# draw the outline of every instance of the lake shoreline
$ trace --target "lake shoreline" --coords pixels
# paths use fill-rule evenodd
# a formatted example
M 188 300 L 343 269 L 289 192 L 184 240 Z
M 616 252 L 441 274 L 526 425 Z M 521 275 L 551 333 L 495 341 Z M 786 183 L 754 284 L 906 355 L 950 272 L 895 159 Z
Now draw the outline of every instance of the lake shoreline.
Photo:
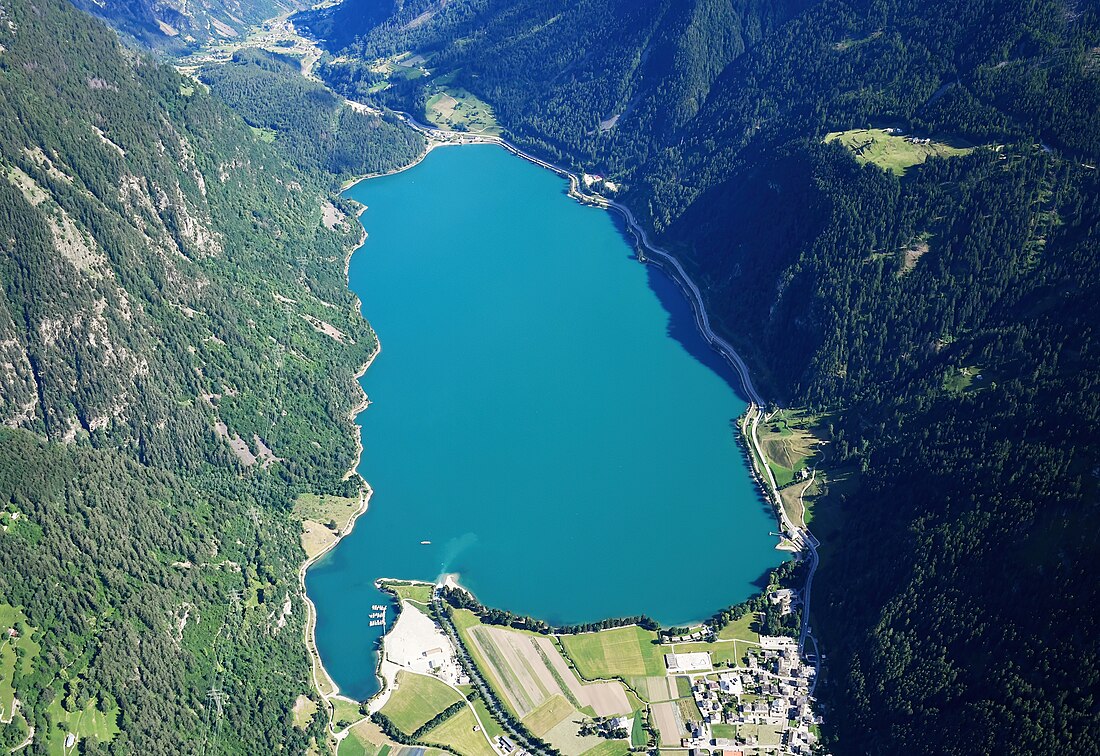
M 536 165 L 550 170 L 569 182 L 569 197 L 582 204 L 615 211 L 621 216 L 643 253 L 640 257 L 643 262 L 653 262 L 676 286 L 689 302 L 697 328 L 706 342 L 725 359 L 739 376 L 751 405 L 759 406 L 763 403 L 749 379 L 747 367 L 736 353 L 710 329 L 710 324 L 702 304 L 701 294 L 675 259 L 665 251 L 653 246 L 628 209 L 599 195 L 587 195 L 579 190 L 580 183 L 576 175 L 562 168 L 530 156 L 498 137 L 480 137 L 468 134 L 456 134 L 454 142 L 427 135 L 425 150 L 409 164 L 395 170 L 367 175 L 344 183 L 342 192 L 368 179 L 394 175 L 409 170 L 422 162 L 434 149 L 444 146 L 459 146 L 471 144 L 496 144 L 512 154 Z M 346 268 L 350 267 L 351 256 L 362 247 L 368 236 L 364 228 L 359 244 L 348 252 Z M 760 478 L 753 474 L 754 487 L 771 503 L 770 497 Z M 369 403 L 364 392 L 364 404 L 351 413 L 353 418 Z M 357 375 L 357 384 L 369 365 L 369 361 Z M 356 217 L 360 219 L 367 206 L 361 205 Z M 319 665 L 325 669 L 316 650 L 314 637 L 314 651 Z M 359 434 L 359 458 L 362 454 L 361 428 Z M 325 675 L 331 683 L 332 678 L 325 670 Z M 742 443 L 751 444 L 751 436 Z M 316 561 L 312 560 L 306 568 Z

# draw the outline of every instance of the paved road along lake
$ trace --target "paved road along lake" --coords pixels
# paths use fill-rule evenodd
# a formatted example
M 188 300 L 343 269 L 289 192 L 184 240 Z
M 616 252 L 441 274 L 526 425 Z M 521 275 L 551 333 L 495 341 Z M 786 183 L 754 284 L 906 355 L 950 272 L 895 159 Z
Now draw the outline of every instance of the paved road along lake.
M 375 490 L 370 506 L 349 537 L 307 573 L 307 588 L 318 609 L 317 640 L 323 661 L 344 693 L 360 700 L 374 693 L 376 628 L 368 628 L 370 605 L 385 602 L 372 583 L 381 576 L 432 580 L 454 571 L 483 603 L 561 623 L 645 613 L 667 624 L 698 620 L 755 592 L 754 582 L 780 561 L 773 518 L 758 496 L 731 423 L 746 408 L 735 377 L 698 336 L 687 301 L 662 271 L 639 263 L 611 214 L 569 200 L 564 180 L 493 145 L 439 148 L 409 171 L 358 183 L 347 194 L 369 207 L 361 219 L 370 236 L 350 262 L 350 284 L 382 342 L 382 353 L 361 381 L 373 404 L 358 417 L 365 449 L 359 471 Z

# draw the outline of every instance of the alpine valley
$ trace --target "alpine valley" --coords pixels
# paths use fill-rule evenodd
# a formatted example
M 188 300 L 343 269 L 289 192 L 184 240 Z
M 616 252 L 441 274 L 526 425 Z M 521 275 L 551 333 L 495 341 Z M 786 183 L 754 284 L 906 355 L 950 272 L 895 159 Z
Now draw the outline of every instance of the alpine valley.
M 1090 0 L 341 0 L 308 7 L 280 1 L 0 0 L 0 753 L 432 755 L 1100 753 L 1100 629 L 1096 620 L 1100 460 L 1100 5 Z

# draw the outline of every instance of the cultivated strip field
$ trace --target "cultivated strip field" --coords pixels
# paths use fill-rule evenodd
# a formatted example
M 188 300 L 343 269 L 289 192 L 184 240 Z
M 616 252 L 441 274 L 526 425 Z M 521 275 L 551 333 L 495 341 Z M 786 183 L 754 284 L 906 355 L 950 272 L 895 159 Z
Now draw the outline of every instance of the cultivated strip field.
M 561 654 L 557 647 L 549 638 L 542 637 L 534 639 L 542 651 L 543 661 L 548 661 L 557 678 L 564 681 L 573 698 L 580 703 L 582 708 L 590 706 L 598 716 L 610 716 L 628 714 L 631 708 L 622 685 L 617 682 L 603 682 L 582 684 Z
M 502 700 L 533 734 L 549 742 L 565 754 L 585 754 L 594 749 L 609 756 L 627 752 L 627 741 L 618 741 L 613 747 L 596 735 L 580 736 L 580 724 L 594 717 L 630 716 L 634 707 L 624 685 L 618 681 L 586 683 L 579 678 L 552 638 L 498 626 L 483 625 L 470 613 L 460 610 L 455 612 L 456 625 L 483 673 Z
M 550 699 L 559 696 L 573 709 L 584 709 L 590 706 L 597 716 L 609 716 L 629 714 L 631 710 L 624 687 L 619 682 L 581 683 L 550 638 L 534 636 L 498 627 L 480 626 L 471 629 L 470 636 L 482 657 L 489 663 L 509 703 L 522 719 L 541 707 Z
M 679 746 L 681 740 L 687 733 L 681 718 L 680 708 L 675 701 L 656 703 L 651 706 L 651 715 L 660 733 L 660 745 L 665 746 Z
M 643 699 L 649 702 L 658 702 L 676 699 L 680 695 L 674 677 L 633 677 L 628 680 L 632 686 Z
M 531 638 L 495 627 L 479 626 L 471 629 L 470 636 L 481 656 L 488 662 L 510 705 L 520 718 L 527 716 L 552 696 L 557 687 L 552 675 L 538 656 Z

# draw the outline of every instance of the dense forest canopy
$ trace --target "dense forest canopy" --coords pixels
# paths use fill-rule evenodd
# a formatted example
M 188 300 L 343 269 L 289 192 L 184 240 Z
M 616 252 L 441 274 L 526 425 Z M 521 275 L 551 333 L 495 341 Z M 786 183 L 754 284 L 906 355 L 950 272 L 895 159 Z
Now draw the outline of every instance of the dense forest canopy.
M 820 694 L 830 749 L 839 753 L 1097 752 L 1100 667 L 1092 605 L 1099 597 L 1091 569 L 1100 551 L 1095 529 L 1100 457 L 1097 347 L 1100 195 L 1100 18 L 1096 4 L 1040 0 L 991 0 L 967 3 L 854 0 L 760 4 L 722 0 L 546 3 L 527 0 L 409 1 L 385 18 L 370 0 L 348 1 L 295 17 L 333 53 L 320 70 L 337 90 L 419 112 L 436 80 L 466 89 L 491 104 L 507 137 L 539 154 L 615 179 L 622 199 L 677 254 L 702 289 L 713 319 L 753 365 L 754 379 L 778 403 L 809 408 L 823 417 L 825 486 L 811 527 L 826 543 L 810 618 L 829 658 Z M 423 57 L 430 77 L 387 78 L 376 62 L 406 51 Z

